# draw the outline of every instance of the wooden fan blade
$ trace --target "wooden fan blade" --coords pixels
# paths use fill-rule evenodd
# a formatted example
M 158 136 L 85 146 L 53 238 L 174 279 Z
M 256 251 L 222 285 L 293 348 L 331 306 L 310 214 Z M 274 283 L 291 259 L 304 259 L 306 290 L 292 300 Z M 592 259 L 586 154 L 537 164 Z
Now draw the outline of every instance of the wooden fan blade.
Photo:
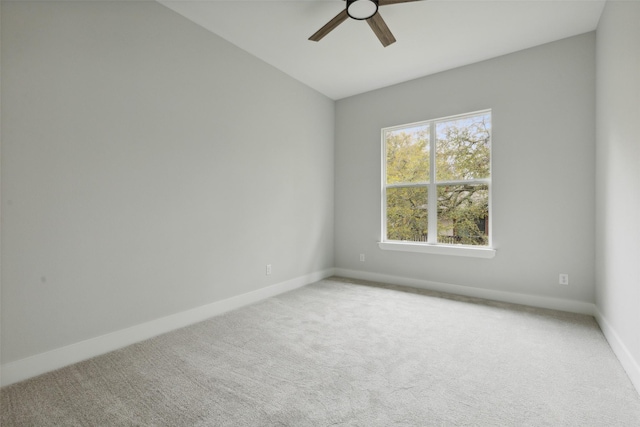
M 337 15 L 331 20 L 310 37 L 309 40 L 314 41 L 319 41 L 325 36 L 348 18 L 348 15 L 346 9 Z
M 367 19 L 367 22 L 380 41 L 383 45 L 385 47 L 395 42 L 396 40 L 383 19 L 378 12 L 371 17 L 372 18 Z
M 411 2 L 418 1 L 422 1 L 420 0 L 379 0 L 378 4 L 381 6 L 391 5 L 401 3 Z

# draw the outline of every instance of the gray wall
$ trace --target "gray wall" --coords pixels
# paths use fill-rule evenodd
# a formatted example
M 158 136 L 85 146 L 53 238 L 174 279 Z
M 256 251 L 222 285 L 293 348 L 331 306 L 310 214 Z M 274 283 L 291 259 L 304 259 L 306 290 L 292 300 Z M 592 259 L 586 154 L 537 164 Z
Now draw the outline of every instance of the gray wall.
M 620 342 L 611 344 L 616 350 L 616 343 L 627 348 L 617 352 L 631 376 L 635 379 L 636 386 L 640 391 L 640 269 L 638 264 L 640 259 L 640 139 L 638 128 L 640 114 L 640 2 L 616 2 L 608 1 L 597 29 L 597 147 L 597 262 L 596 267 L 597 289 L 596 305 L 600 313 L 615 333 Z M 632 360 L 625 360 L 624 354 Z
M 589 33 L 338 101 L 336 113 L 336 268 L 501 291 L 592 302 L 594 297 L 595 76 L 595 33 Z M 379 250 L 377 243 L 380 239 L 380 174 L 381 153 L 380 128 L 478 110 L 487 108 L 493 109 L 493 237 L 497 255 L 493 260 Z M 558 286 L 558 273 L 569 273 L 570 286 Z M 359 262 L 359 253 L 366 253 L 366 263 Z
M 301 84 L 155 2 L 2 2 L 2 33 L 2 363 L 6 363 L 123 328 L 332 267 L 333 263 L 334 102 Z M 273 265 L 273 275 L 265 276 L 266 263 Z

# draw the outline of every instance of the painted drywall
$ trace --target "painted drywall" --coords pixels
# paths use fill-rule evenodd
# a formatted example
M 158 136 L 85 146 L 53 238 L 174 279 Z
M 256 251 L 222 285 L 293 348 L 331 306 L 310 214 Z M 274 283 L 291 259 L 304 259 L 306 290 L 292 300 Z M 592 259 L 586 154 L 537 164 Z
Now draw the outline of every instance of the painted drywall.
M 155 2 L 2 2 L 2 357 L 3 364 L 323 270 L 333 266 L 334 102 Z M 272 264 L 273 274 L 265 276 L 265 264 Z
M 2 118 L 1 109 L 2 91 L 1 87 L 2 77 L 2 66 L 1 53 L 0 55 L 0 188 L 1 190 L 2 184 L 2 154 L 1 156 L 2 148 Z M 1 242 L 0 245 L 0 367 L 1 365 L 2 343 L 2 326 L 1 322 L 2 316 L 2 294 L 1 287 L 2 269 Z M 2 239 L 2 213 L 0 208 L 0 243 Z M 2 20 L 2 15 L 1 11 L 2 9 L 0 6 L 0 34 L 1 36 L 2 26 L 1 24 Z M 2 202 L 2 193 L 0 190 L 0 206 L 1 206 Z M 1 52 L 1 37 L 0 39 L 0 54 Z M 0 380 L 1 382 L 1 375 Z
M 597 138 L 596 249 L 596 281 L 597 285 L 596 306 L 605 323 L 611 330 L 607 337 L 640 392 L 640 270 L 638 266 L 640 259 L 640 171 L 640 135 L 637 130 L 640 111 L 640 2 L 608 1 L 597 29 Z
M 397 277 L 505 292 L 594 303 L 595 95 L 595 33 L 588 33 L 574 37 L 338 101 L 336 108 L 336 268 L 352 272 L 382 274 L 387 278 Z M 494 259 L 484 259 L 379 250 L 377 243 L 381 240 L 381 128 L 479 110 L 492 108 L 493 246 L 498 250 Z M 558 285 L 558 273 L 569 273 L 570 286 Z M 361 253 L 366 255 L 364 263 L 358 259 Z

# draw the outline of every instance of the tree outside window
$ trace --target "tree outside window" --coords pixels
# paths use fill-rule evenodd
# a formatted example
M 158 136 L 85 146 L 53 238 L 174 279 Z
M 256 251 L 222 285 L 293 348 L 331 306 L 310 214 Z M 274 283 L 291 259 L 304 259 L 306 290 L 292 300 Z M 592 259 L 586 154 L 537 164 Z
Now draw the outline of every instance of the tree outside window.
M 383 129 L 384 157 L 383 208 L 384 212 L 383 235 L 387 241 L 406 241 L 436 244 L 489 246 L 491 139 L 491 111 L 481 112 Z

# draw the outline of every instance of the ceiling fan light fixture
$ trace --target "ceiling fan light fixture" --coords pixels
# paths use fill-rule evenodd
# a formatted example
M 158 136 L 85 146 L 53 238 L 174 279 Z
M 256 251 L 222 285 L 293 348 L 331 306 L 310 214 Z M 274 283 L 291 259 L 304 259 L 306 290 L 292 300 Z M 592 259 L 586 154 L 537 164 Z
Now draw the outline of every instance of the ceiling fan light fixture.
M 378 9 L 378 0 L 347 0 L 347 12 L 350 17 L 357 20 L 365 20 L 370 18 L 376 14 Z

